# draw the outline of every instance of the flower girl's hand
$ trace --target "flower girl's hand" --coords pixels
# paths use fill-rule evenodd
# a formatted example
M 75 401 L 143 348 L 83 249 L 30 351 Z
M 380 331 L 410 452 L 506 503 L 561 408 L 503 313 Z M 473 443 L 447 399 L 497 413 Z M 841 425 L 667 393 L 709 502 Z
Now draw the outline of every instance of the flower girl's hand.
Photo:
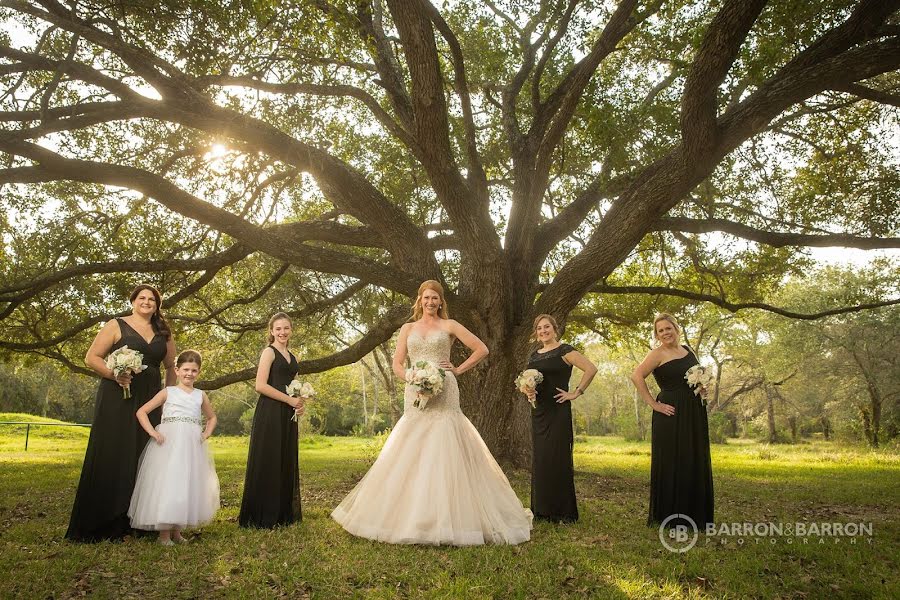
M 458 375 L 457 368 L 449 361 L 441 361 L 439 364 L 440 367 L 446 371 L 448 371 L 454 375 L 454 376 Z
M 158 445 L 162 445 L 165 441 L 165 436 L 164 438 L 163 434 L 157 432 L 155 436 L 154 435 L 154 439 Z

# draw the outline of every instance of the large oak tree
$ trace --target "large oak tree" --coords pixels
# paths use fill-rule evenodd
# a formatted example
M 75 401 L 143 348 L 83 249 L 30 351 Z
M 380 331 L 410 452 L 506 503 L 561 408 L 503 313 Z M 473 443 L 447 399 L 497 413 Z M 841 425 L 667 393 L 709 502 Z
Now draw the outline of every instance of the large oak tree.
M 588 325 L 600 315 L 615 319 L 632 297 L 670 294 L 729 307 L 760 306 L 781 272 L 802 267 L 801 246 L 897 248 L 898 183 L 895 127 L 900 96 L 900 0 L 790 0 L 622 1 L 578 0 L 451 2 L 439 7 L 426 0 L 308 0 L 295 3 L 0 0 L 0 19 L 9 26 L 0 37 L 0 147 L 5 239 L 0 290 L 3 350 L 44 354 L 78 368 L 76 359 L 96 324 L 111 317 L 126 278 L 138 274 L 163 286 L 177 327 L 200 327 L 223 347 L 263 327 L 267 309 L 286 305 L 299 319 L 338 330 L 363 326 L 355 343 L 301 364 L 306 373 L 353 362 L 386 342 L 409 315 L 409 301 L 424 278 L 446 281 L 453 315 L 487 342 L 492 354 L 486 364 L 461 379 L 464 408 L 497 456 L 522 463 L 528 455 L 526 402 L 513 401 L 511 380 L 528 352 L 531 320 L 541 312 Z M 252 377 L 250 356 L 229 362 L 223 351 L 220 362 L 236 368 L 205 382 L 212 389 Z

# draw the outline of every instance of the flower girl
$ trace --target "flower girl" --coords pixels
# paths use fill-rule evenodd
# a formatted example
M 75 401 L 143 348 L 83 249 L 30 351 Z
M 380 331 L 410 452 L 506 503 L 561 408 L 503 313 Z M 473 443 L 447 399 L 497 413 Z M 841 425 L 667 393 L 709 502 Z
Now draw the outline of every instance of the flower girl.
M 201 356 L 194 350 L 184 350 L 176 360 L 177 385 L 164 388 L 135 413 L 141 425 L 152 438 L 147 444 L 140 459 L 136 481 L 128 512 L 132 527 L 147 530 L 159 530 L 159 542 L 167 546 L 186 541 L 181 535 L 182 528 L 201 525 L 211 521 L 219 506 L 219 484 L 206 441 L 215 428 L 217 420 L 208 398 L 203 391 L 194 389 L 193 385 L 200 372 Z M 154 431 L 147 414 L 161 405 L 163 409 L 161 424 Z M 201 431 L 201 412 L 206 418 L 206 428 Z

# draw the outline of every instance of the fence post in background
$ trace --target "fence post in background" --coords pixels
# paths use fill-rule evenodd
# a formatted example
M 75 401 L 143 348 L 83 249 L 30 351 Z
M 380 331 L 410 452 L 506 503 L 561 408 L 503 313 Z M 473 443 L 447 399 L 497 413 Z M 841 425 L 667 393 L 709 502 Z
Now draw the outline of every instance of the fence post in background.
M 93 425 L 89 423 L 65 423 L 43 422 L 9 421 L 0 421 L 0 426 L 7 425 L 15 426 L 26 425 L 26 430 L 25 451 L 28 451 L 30 435 L 30 429 L 32 425 L 64 427 L 87 427 L 89 430 Z

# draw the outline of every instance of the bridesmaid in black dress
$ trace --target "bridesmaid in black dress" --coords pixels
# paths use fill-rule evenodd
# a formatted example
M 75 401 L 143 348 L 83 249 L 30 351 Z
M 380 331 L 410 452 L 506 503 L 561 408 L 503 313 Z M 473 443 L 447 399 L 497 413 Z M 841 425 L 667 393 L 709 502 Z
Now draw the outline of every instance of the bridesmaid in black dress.
M 299 488 L 298 441 L 298 423 L 292 419 L 293 414 L 303 415 L 304 399 L 287 396 L 285 389 L 300 369 L 296 359 L 288 350 L 292 327 L 290 317 L 284 313 L 276 313 L 269 321 L 268 345 L 262 352 L 257 372 L 255 389 L 260 394 L 253 418 L 247 467 L 239 523 L 241 527 L 271 528 L 302 520 Z
M 654 320 L 654 337 L 660 343 L 634 371 L 631 378 L 645 402 L 653 408 L 651 444 L 651 488 L 648 525 L 660 524 L 669 516 L 677 514 L 688 515 L 701 530 L 714 520 L 714 501 L 707 414 L 701 399 L 688 385 L 684 377 L 687 370 L 698 363 L 698 359 L 688 346 L 681 345 L 677 321 L 668 313 L 662 313 Z M 655 401 L 652 397 L 645 380 L 651 371 L 661 390 Z M 667 526 L 683 524 L 680 518 L 667 521 Z
M 168 325 L 160 312 L 161 300 L 159 292 L 150 285 L 138 285 L 131 294 L 132 312 L 131 316 L 109 320 L 95 338 L 85 357 L 86 364 L 103 378 L 98 388 L 91 431 L 69 524 L 65 537 L 71 541 L 90 542 L 120 539 L 132 532 L 127 514 L 140 455 L 149 437 L 136 419 L 135 412 L 161 389 L 160 362 L 166 366 L 166 385 L 175 384 L 174 363 L 175 345 Z M 105 356 L 125 345 L 143 354 L 143 362 L 148 368 L 135 375 L 123 374 L 117 378 L 105 363 Z M 157 410 L 149 415 L 154 426 L 160 422 L 161 411 Z M 130 384 L 131 398 L 123 399 L 123 386 Z
M 534 320 L 534 336 L 542 345 L 529 356 L 528 368 L 542 372 L 543 380 L 528 396 L 537 403 L 532 412 L 532 467 L 531 510 L 535 519 L 556 522 L 574 522 L 579 519 L 574 482 L 573 448 L 574 442 L 571 401 L 583 394 L 597 372 L 597 367 L 571 346 L 559 342 L 557 321 L 550 315 L 542 314 Z M 573 392 L 568 391 L 573 364 L 583 372 L 580 382 Z

